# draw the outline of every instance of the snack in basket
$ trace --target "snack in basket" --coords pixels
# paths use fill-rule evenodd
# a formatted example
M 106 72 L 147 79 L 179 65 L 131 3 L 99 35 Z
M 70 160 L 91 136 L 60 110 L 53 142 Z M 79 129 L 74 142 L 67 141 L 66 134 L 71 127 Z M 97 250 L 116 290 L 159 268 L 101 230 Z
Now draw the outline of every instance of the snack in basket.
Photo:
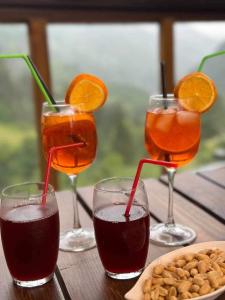
M 146 279 L 142 287 L 143 295 L 143 300 L 177 300 L 190 299 L 205 295 L 218 289 L 225 285 L 225 252 L 220 249 L 206 249 L 196 253 L 190 253 L 177 257 L 170 263 L 166 265 L 160 264 L 156 265 L 154 268 L 150 278 Z

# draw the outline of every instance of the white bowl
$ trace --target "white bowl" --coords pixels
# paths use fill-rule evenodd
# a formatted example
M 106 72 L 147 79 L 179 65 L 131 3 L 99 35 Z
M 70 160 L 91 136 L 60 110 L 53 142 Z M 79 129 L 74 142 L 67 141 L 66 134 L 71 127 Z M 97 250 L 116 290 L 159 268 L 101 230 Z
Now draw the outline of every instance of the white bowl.
M 170 262 L 176 257 L 187 253 L 194 252 L 199 252 L 200 250 L 218 248 L 225 251 L 225 241 L 213 241 L 211 242 L 207 242 L 196 244 L 190 246 L 184 247 L 174 251 L 168 253 L 158 258 L 148 265 L 134 286 L 131 290 L 126 293 L 125 298 L 125 299 L 130 300 L 143 300 L 143 296 L 142 289 L 143 284 L 146 279 L 149 278 L 155 265 L 160 264 L 166 264 Z M 224 286 L 219 289 L 213 292 L 203 296 L 193 298 L 191 299 L 198 300 L 213 300 L 215 299 L 225 292 L 225 286 Z

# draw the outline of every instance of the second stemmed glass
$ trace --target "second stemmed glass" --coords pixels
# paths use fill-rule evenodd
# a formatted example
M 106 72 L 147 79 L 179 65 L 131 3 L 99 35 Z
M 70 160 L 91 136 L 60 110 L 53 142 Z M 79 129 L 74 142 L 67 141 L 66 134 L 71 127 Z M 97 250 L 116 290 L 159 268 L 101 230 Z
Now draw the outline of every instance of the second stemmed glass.
M 166 99 L 161 95 L 157 95 L 150 97 L 150 104 L 146 114 L 145 131 L 145 145 L 148 152 L 152 159 L 167 161 L 176 163 L 179 167 L 184 165 L 191 161 L 197 153 L 200 140 L 200 114 L 196 112 L 186 111 L 179 105 L 179 101 L 172 95 L 168 95 Z M 172 168 L 166 168 L 169 186 L 169 202 L 168 215 L 166 223 L 157 224 L 151 227 L 150 235 L 150 239 L 157 244 L 167 246 L 174 246 L 187 244 L 193 241 L 196 237 L 196 233 L 191 228 L 175 223 L 173 212 L 173 185 L 176 169 Z
M 57 102 L 56 105 L 43 104 L 42 115 L 42 141 L 45 158 L 47 159 L 49 151 L 52 147 L 66 145 L 70 145 L 76 143 L 83 143 L 82 147 L 75 147 L 54 151 L 52 158 L 52 162 L 51 166 L 55 169 L 65 174 L 69 177 L 73 191 L 74 221 L 74 225 L 72 229 L 60 235 L 60 250 L 77 252 L 86 250 L 95 247 L 94 231 L 90 229 L 85 229 L 81 227 L 79 217 L 77 199 L 77 193 L 76 189 L 77 175 L 82 172 L 91 165 L 96 156 L 97 138 L 95 120 L 92 113 L 82 112 L 75 110 L 75 108 L 63 102 Z

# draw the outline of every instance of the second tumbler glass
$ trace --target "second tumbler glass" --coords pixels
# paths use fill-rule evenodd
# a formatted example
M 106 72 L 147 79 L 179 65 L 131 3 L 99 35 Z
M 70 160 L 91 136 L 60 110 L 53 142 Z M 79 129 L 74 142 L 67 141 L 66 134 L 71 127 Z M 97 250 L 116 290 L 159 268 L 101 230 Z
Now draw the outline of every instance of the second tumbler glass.
M 148 201 L 143 182 L 140 180 L 135 193 L 135 197 L 131 208 L 129 217 L 125 217 L 126 206 L 132 189 L 133 180 L 130 178 L 109 178 L 101 181 L 95 185 L 94 194 L 94 201 L 93 205 L 94 211 L 94 221 L 95 235 L 99 254 L 107 275 L 116 279 L 127 279 L 139 276 L 145 265 L 148 251 L 149 241 L 149 214 Z

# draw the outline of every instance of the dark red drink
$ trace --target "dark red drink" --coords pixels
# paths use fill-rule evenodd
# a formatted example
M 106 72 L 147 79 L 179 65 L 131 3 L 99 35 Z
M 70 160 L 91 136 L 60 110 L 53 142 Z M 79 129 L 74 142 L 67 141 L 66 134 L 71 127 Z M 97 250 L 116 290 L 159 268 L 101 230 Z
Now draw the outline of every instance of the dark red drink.
M 28 205 L 10 209 L 1 216 L 1 234 L 2 242 L 7 264 L 12 277 L 20 281 L 29 281 L 38 280 L 46 277 L 53 273 L 54 271 L 57 259 L 59 243 L 59 217 L 58 210 L 47 207 L 41 207 L 41 205 Z
M 139 271 L 144 267 L 148 251 L 149 241 L 149 214 L 143 207 L 132 205 L 129 220 L 124 215 L 126 207 L 125 205 L 114 205 L 100 209 L 95 212 L 94 219 L 95 234 L 99 253 L 101 260 L 106 271 L 113 273 L 127 273 Z

